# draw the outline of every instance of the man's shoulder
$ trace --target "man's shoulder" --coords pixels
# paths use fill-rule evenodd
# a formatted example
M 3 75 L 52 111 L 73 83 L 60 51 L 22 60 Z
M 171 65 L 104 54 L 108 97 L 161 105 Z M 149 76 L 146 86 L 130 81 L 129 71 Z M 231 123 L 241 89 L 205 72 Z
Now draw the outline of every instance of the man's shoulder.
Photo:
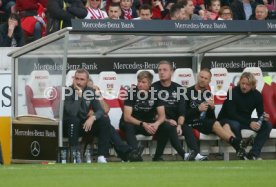
M 161 82 L 159 81 L 157 81 L 151 84 L 153 85 L 150 86 L 154 87 L 157 87 L 161 85 Z
M 172 84 L 170 84 L 174 87 L 183 87 L 183 86 L 173 81 L 172 80 Z
M 254 88 L 253 93 L 255 96 L 262 96 L 261 92 L 259 90 L 255 89 Z
M 188 86 L 187 91 L 189 91 L 195 90 L 195 85 L 189 87 Z
M 235 86 L 231 88 L 230 87 L 229 92 L 231 91 L 232 93 L 236 93 L 240 92 L 240 87 L 239 86 Z

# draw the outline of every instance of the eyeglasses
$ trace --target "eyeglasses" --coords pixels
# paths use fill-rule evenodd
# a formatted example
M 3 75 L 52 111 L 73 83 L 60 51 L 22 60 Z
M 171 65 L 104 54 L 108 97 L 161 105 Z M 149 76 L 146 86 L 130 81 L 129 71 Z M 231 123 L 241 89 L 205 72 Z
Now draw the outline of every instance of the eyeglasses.
M 231 15 L 233 14 L 229 13 L 225 12 L 227 13 L 222 13 L 222 15 Z

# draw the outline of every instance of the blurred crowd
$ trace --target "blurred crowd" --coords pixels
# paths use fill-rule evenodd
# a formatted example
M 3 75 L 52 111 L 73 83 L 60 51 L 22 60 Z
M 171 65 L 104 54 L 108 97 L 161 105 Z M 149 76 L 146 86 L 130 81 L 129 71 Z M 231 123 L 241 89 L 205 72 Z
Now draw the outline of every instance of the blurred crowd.
M 71 19 L 101 19 L 150 20 L 154 19 L 161 20 L 264 20 L 276 18 L 276 11 L 275 0 L 0 0 L 0 22 L 3 23 L 0 27 L 0 46 L 4 46 L 8 45 L 17 46 L 23 45 L 21 41 L 16 41 L 14 34 L 20 35 L 23 34 L 23 38 L 26 43 L 33 41 L 61 29 L 65 27 L 71 26 Z M 2 37 L 7 34 L 8 38 Z

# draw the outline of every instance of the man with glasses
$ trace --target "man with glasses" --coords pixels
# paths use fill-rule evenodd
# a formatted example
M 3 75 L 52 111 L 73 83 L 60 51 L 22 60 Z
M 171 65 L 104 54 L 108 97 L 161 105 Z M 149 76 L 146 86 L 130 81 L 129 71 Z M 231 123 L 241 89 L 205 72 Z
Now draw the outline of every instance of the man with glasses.
M 219 14 L 218 12 L 218 16 L 219 16 L 217 20 L 232 20 L 233 18 L 233 14 L 231 8 L 228 6 L 222 6 L 220 9 Z

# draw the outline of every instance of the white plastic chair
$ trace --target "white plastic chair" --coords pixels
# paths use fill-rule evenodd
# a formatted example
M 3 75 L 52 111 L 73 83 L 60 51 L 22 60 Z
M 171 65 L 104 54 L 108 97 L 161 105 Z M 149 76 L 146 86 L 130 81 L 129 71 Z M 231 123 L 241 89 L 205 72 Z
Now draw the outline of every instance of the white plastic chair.
M 179 68 L 175 70 L 173 75 L 172 80 L 173 81 L 181 85 L 186 88 L 187 88 L 195 84 L 195 79 L 194 74 L 192 70 L 193 69 L 187 68 Z

